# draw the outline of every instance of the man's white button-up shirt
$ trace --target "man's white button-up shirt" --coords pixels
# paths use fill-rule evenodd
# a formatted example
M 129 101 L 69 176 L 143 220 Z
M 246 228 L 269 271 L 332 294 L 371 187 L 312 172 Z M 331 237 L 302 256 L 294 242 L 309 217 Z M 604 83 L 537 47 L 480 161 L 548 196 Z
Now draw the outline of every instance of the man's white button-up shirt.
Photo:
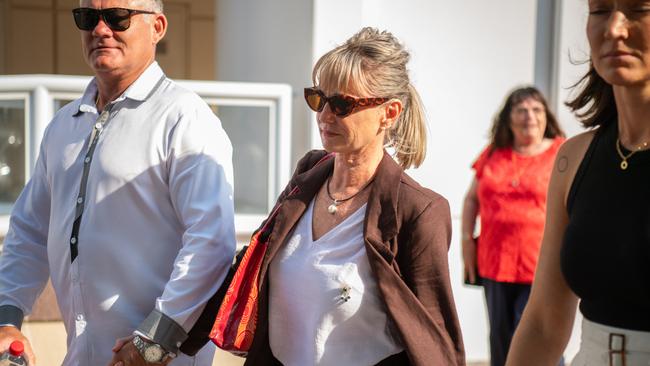
M 232 160 L 232 146 L 218 119 L 202 99 L 166 78 L 155 61 L 123 94 L 104 109 L 105 118 L 100 118 L 94 102 L 97 91 L 95 79 L 90 83 L 83 96 L 60 110 L 46 129 L 32 177 L 15 204 L 0 263 L 0 305 L 13 305 L 27 315 L 50 274 L 68 335 L 68 352 L 63 365 L 106 365 L 110 360 L 115 339 L 132 334 L 149 314 L 157 313 L 156 319 L 170 319 L 186 332 L 191 328 L 206 302 L 221 284 L 233 257 L 235 249 Z M 78 235 L 72 236 L 74 220 L 82 212 Z M 186 356 L 173 360 L 172 365 L 194 364 Z M 89 151 L 94 128 L 99 135 L 93 151 Z M 71 261 L 71 243 L 77 246 L 78 256 Z M 80 189 L 85 180 L 85 191 Z M 179 338 L 173 334 L 168 339 Z

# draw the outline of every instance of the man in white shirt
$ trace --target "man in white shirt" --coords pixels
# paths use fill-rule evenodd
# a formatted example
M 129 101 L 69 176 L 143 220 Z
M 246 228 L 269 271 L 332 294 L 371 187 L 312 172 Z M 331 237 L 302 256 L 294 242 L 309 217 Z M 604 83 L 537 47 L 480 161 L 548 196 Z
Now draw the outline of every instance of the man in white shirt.
M 80 30 L 84 55 L 95 76 L 82 97 L 59 110 L 44 133 L 39 155 L 32 177 L 15 204 L 0 260 L 0 350 L 6 349 L 13 339 L 25 342 L 30 364 L 34 365 L 34 356 L 28 341 L 20 331 L 23 315 L 27 315 L 50 275 L 66 328 L 68 352 L 62 364 L 83 366 L 168 364 L 175 365 L 210 365 L 215 348 L 205 347 L 194 359 L 177 351 L 208 300 L 224 279 L 235 250 L 232 163 L 232 148 L 219 120 L 196 94 L 181 88 L 166 77 L 154 59 L 156 45 L 165 35 L 167 24 L 160 0 L 80 0 L 80 8 L 73 10 L 75 23 Z

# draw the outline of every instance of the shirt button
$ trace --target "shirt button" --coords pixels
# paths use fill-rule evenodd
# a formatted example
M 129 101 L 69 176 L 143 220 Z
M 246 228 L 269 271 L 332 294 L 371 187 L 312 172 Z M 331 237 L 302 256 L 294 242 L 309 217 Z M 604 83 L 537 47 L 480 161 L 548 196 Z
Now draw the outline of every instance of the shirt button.
M 77 239 L 76 237 L 72 237 L 70 240 L 71 245 L 72 244 L 76 244 L 77 240 Z
M 102 124 L 98 122 L 98 123 L 95 124 L 95 129 L 100 130 L 101 130 L 103 126 L 102 125 Z
M 84 318 L 85 317 L 81 314 L 78 314 L 76 317 L 76 318 L 78 321 L 82 321 Z
M 77 200 L 78 205 L 79 204 L 82 204 L 83 202 L 83 197 L 79 197 Z
M 85 164 L 86 162 L 86 164 L 90 162 L 91 158 L 89 157 L 85 157 L 84 162 Z

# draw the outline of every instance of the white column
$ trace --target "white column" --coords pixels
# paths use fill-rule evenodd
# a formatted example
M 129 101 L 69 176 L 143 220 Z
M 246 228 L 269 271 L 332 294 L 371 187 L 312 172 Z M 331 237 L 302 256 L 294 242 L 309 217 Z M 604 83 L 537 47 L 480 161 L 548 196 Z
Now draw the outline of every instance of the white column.
M 27 146 L 29 153 L 30 168 L 28 174 L 31 175 L 31 172 L 36 162 L 41 141 L 46 127 L 53 117 L 53 99 L 47 88 L 41 85 L 40 85 L 35 88 L 31 94 L 30 103 L 30 115 L 28 125 L 31 130 L 28 135 L 32 137 L 29 143 L 31 146 Z

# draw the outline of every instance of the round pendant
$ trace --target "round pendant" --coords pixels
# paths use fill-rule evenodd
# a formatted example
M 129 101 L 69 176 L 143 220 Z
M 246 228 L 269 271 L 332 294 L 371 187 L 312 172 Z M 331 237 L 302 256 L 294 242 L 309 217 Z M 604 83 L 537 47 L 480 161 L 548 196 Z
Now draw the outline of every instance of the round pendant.
M 622 170 L 626 170 L 628 166 L 628 164 L 626 160 L 624 160 L 620 163 L 620 167 Z
M 327 209 L 330 214 L 335 214 L 337 211 L 337 207 L 335 203 L 331 203 L 333 204 L 329 205 Z
M 513 179 L 511 182 L 511 186 L 513 187 L 517 187 L 519 185 L 519 181 L 517 179 Z

